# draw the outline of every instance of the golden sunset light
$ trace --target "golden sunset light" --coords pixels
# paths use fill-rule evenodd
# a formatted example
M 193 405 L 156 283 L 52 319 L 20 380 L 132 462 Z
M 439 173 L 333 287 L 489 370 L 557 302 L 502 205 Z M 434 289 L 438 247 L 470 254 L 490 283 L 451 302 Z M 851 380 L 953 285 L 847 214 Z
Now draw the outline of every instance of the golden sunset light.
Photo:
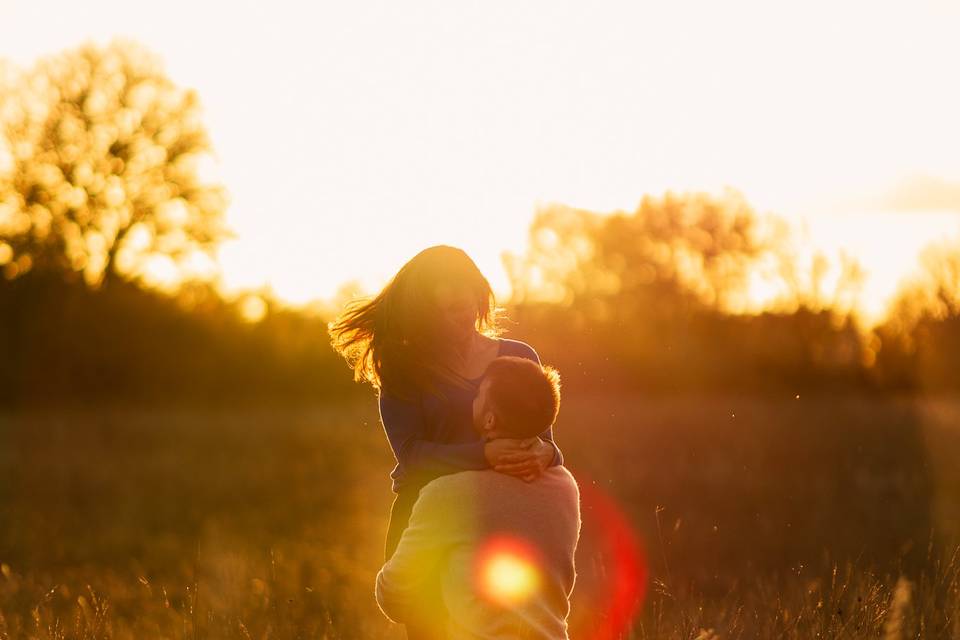
M 177 640 L 532 638 L 542 640 L 960 639 L 960 130 L 960 1 L 508 1 L 0 0 L 0 637 Z
M 959 53 L 956 4 L 937 1 L 888 5 L 818 2 L 787 10 L 764 3 L 616 3 L 600 6 L 535 2 L 518 5 L 443 3 L 274 4 L 170 2 L 144 22 L 137 3 L 102 0 L 84 4 L 16 3 L 3 7 L 3 54 L 21 66 L 65 46 L 121 36 L 135 38 L 159 53 L 174 81 L 198 90 L 230 203 L 227 222 L 237 235 L 219 248 L 225 290 L 268 285 L 283 299 L 295 304 L 331 296 L 348 280 L 372 292 L 417 248 L 441 242 L 461 247 L 473 256 L 504 298 L 511 292 L 500 255 L 525 249 L 528 222 L 539 204 L 554 202 L 603 212 L 634 207 L 642 195 L 667 191 L 739 189 L 754 207 L 809 224 L 812 241 L 829 255 L 841 249 L 860 260 L 869 277 L 861 301 L 863 314 L 876 319 L 923 243 L 957 229 L 960 200 L 932 212 L 922 201 L 913 209 L 882 199 L 900 181 L 914 175 L 956 184 L 960 86 L 948 81 Z M 868 220 L 869 234 L 848 228 L 847 220 Z M 151 268 L 159 281 L 169 280 L 164 264 Z

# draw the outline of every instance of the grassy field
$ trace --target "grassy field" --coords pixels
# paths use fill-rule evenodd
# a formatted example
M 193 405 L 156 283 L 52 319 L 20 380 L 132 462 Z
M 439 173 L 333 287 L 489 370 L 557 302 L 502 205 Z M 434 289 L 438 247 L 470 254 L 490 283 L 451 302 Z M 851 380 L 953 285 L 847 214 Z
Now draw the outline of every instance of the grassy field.
M 643 606 L 622 634 L 626 638 L 765 638 L 960 637 L 957 542 L 960 518 L 960 400 L 868 397 L 682 396 L 677 397 L 575 396 L 566 397 L 555 432 L 570 467 L 586 491 L 570 637 L 599 639 L 612 615 L 609 604 L 619 576 L 596 500 L 609 498 L 633 531 L 647 571 Z M 388 476 L 393 463 L 371 398 L 365 405 L 289 410 L 90 409 L 0 416 L 0 638 L 403 638 L 402 632 L 383 618 L 372 599 L 391 499 Z

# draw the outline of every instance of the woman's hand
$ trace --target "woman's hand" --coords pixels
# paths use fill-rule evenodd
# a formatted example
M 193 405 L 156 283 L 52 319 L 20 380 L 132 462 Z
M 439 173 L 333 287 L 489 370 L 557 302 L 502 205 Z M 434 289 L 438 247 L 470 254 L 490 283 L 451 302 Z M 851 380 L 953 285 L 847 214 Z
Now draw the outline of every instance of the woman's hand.
M 510 462 L 520 455 L 524 459 L 529 458 L 531 447 L 535 445 L 539 438 L 518 439 L 502 438 L 490 440 L 485 443 L 484 449 L 485 457 L 492 468 Z
M 527 482 L 533 481 L 552 463 L 555 453 L 554 446 L 538 438 L 532 438 L 532 445 L 520 451 L 514 451 L 506 453 L 500 457 L 498 462 L 492 464 L 494 470 L 521 478 Z

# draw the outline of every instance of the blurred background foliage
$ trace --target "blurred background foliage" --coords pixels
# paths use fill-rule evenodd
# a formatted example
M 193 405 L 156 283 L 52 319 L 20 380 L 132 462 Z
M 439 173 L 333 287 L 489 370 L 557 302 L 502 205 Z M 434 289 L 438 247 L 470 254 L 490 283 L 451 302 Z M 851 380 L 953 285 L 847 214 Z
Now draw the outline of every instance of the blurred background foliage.
M 169 81 L 156 57 L 136 43 L 117 41 L 107 46 L 85 45 L 42 60 L 25 72 L 2 66 L 0 172 L 0 307 L 2 311 L 0 400 L 6 405 L 91 401 L 225 401 L 234 398 L 305 402 L 360 393 L 326 344 L 325 324 L 348 297 L 305 309 L 289 309 L 264 290 L 224 299 L 216 286 L 213 250 L 231 234 L 225 223 L 228 194 L 209 171 L 210 147 L 196 94 Z M 923 255 L 923 275 L 905 284 L 884 323 L 867 329 L 856 317 L 856 300 L 865 274 L 855 260 L 843 257 L 837 266 L 819 254 L 811 265 L 802 265 L 786 225 L 774 215 L 758 215 L 738 192 L 718 194 L 668 192 L 661 197 L 645 196 L 634 211 L 603 214 L 556 204 L 539 209 L 531 226 L 529 247 L 523 255 L 504 254 L 514 294 L 506 304 L 507 327 L 565 372 L 568 385 L 660 392 L 687 390 L 800 390 L 819 388 L 906 392 L 956 390 L 960 384 L 954 352 L 960 336 L 960 255 L 956 246 L 935 245 Z M 762 309 L 752 305 L 757 291 L 776 293 Z M 825 273 L 835 267 L 840 273 L 828 287 Z
M 3 130 L 7 148 L 6 175 L 0 195 L 0 231 L 7 246 L 4 273 L 9 280 L 30 270 L 54 271 L 73 281 L 82 276 L 84 283 L 96 286 L 121 276 L 135 278 L 154 259 L 178 266 L 194 258 L 194 252 L 209 251 L 229 235 L 223 222 L 227 201 L 224 187 L 206 180 L 202 172 L 204 157 L 210 152 L 209 139 L 201 121 L 197 94 L 174 85 L 164 74 L 157 58 L 136 44 L 119 41 L 103 49 L 91 44 L 40 61 L 5 90 Z

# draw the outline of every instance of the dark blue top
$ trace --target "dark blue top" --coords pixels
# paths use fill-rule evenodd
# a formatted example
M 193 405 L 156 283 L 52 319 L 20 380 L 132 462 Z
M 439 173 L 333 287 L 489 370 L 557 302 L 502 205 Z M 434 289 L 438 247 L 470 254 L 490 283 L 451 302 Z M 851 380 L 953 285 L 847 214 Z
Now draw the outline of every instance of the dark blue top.
M 472 403 L 483 376 L 469 380 L 469 388 L 465 389 L 446 383 L 447 398 L 432 394 L 420 394 L 417 401 L 406 402 L 382 389 L 379 395 L 379 410 L 382 423 L 397 463 L 391 475 L 394 493 L 414 481 L 418 486 L 439 476 L 464 470 L 484 469 L 489 467 L 484 452 L 484 442 L 472 423 Z M 532 347 L 523 342 L 506 338 L 497 338 L 499 343 L 498 356 L 516 356 L 528 358 L 540 364 L 539 357 Z M 554 441 L 551 425 L 539 437 L 551 443 L 556 449 L 552 465 L 563 464 L 563 456 Z

